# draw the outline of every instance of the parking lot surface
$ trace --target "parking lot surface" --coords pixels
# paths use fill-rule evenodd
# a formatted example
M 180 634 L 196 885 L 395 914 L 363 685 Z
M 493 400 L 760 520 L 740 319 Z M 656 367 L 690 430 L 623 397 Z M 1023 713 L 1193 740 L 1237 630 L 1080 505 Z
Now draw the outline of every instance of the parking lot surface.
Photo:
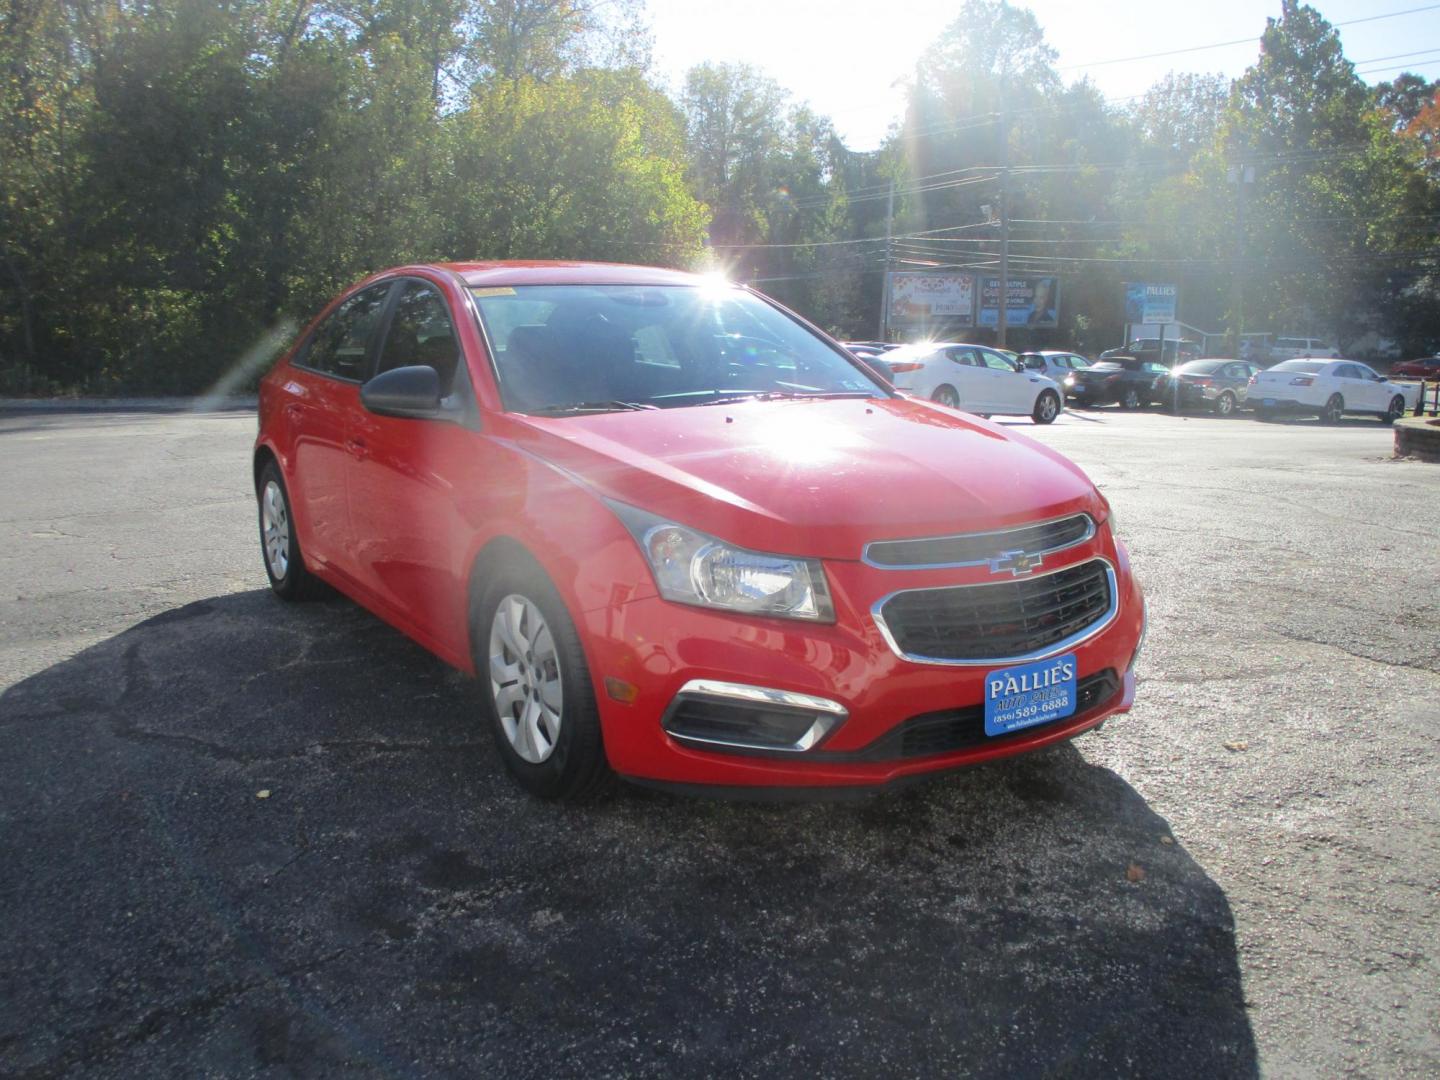
M 285 606 L 265 590 L 248 486 L 251 414 L 14 415 L 0 419 L 0 566 L 0 1075 L 761 1076 L 1436 1076 L 1440 1066 L 1440 467 L 1390 460 L 1391 432 L 1374 421 L 1268 423 L 1102 410 L 1066 414 L 1051 428 L 1006 424 L 1072 455 L 1110 497 L 1148 597 L 1151 620 L 1135 711 L 1064 747 L 857 802 L 795 804 L 713 803 L 626 788 L 599 806 L 559 807 L 527 799 L 505 778 L 464 679 L 345 599 Z

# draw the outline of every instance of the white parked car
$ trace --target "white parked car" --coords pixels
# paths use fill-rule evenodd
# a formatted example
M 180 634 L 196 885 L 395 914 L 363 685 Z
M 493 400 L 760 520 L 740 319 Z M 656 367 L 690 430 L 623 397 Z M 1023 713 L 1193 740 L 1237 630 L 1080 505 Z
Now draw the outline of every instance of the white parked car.
M 1323 359 L 1333 359 L 1340 358 L 1340 353 L 1336 348 L 1319 339 L 1286 336 L 1276 338 L 1269 350 L 1268 354 L 1271 361 L 1279 361 L 1302 358 Z
M 961 343 L 928 343 L 909 345 L 886 352 L 884 359 L 894 374 L 893 383 L 901 389 L 948 406 L 983 415 L 1030 415 L 1036 424 L 1050 424 L 1063 410 L 1064 391 L 1056 381 L 1036 372 L 1016 368 L 1016 364 L 996 349 Z
M 1345 413 L 1374 414 L 1388 424 L 1416 406 L 1419 386 L 1390 382 L 1362 363 L 1345 360 L 1311 359 L 1291 359 L 1260 372 L 1251 379 L 1247 396 L 1259 419 L 1267 419 L 1281 411 L 1319 415 L 1324 422 L 1337 424 Z

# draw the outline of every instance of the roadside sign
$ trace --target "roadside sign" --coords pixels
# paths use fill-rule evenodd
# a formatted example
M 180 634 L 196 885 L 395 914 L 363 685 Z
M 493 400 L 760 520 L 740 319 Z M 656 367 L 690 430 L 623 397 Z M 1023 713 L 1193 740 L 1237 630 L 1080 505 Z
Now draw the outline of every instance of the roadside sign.
M 1006 327 L 1055 328 L 1058 324 L 1059 279 L 1055 277 L 1010 278 L 1006 295 Z M 978 326 L 998 327 L 1000 302 L 1000 282 L 998 278 L 987 277 L 982 280 Z
M 1125 283 L 1125 322 L 1131 324 L 1167 324 L 1175 321 L 1179 288 L 1173 284 L 1139 283 Z

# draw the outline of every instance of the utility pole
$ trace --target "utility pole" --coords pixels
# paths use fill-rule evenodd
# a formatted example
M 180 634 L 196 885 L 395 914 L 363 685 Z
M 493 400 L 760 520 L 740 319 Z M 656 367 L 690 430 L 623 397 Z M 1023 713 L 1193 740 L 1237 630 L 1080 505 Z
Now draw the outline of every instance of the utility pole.
M 1253 165 L 1242 164 L 1229 166 L 1226 179 L 1237 187 L 1237 225 L 1235 243 L 1235 262 L 1232 278 L 1232 301 L 1234 328 L 1234 351 L 1237 358 L 1241 355 L 1244 326 L 1244 278 L 1243 271 L 1246 194 L 1247 186 L 1254 183 L 1255 169 Z
M 1002 80 L 999 127 L 1001 151 L 999 202 L 1000 249 L 999 262 L 999 294 L 997 320 L 997 347 L 1004 349 L 1007 343 L 1009 264 L 1008 164 L 1009 154 L 1008 131 L 1008 115 L 1006 105 L 1006 88 Z
M 882 289 L 881 308 L 878 341 L 889 342 L 889 321 L 891 298 L 891 273 L 893 254 L 893 235 L 895 180 L 891 177 L 887 203 L 885 255 Z

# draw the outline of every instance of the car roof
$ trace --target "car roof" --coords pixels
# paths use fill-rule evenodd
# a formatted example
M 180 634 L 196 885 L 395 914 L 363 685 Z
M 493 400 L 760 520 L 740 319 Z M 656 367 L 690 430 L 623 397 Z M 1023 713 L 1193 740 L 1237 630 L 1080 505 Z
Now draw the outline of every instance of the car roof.
M 430 264 L 433 268 L 457 274 L 469 286 L 587 284 L 641 285 L 675 285 L 696 286 L 713 282 L 711 277 L 665 268 L 598 262 L 547 260 L 515 260 L 438 263 Z

